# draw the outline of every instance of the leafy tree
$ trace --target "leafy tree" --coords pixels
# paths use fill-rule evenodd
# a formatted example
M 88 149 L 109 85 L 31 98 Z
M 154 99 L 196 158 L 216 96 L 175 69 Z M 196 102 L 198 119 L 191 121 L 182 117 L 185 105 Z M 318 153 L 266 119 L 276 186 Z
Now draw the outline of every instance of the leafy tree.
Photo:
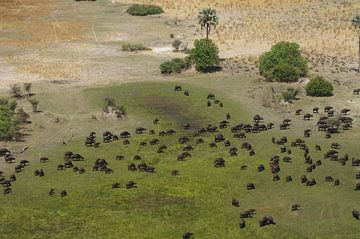
M 359 40 L 358 41 L 359 46 L 358 47 L 358 71 L 360 74 L 360 15 L 355 16 L 352 20 L 352 24 L 355 30 L 357 31 Z
M 192 49 L 190 53 L 190 57 L 191 61 L 195 64 L 195 69 L 198 71 L 202 72 L 206 72 L 210 71 L 214 69 L 214 67 L 218 66 L 220 62 L 219 56 L 219 52 L 218 48 L 214 42 L 213 44 L 213 41 L 209 39 L 202 39 L 198 40 L 195 40 L 194 47 L 195 45 L 194 49 Z
M 317 76 L 309 82 L 306 86 L 306 91 L 307 95 L 319 97 L 328 96 L 332 96 L 333 87 L 331 83 L 327 81 L 321 76 Z
M 260 74 L 269 80 L 286 81 L 296 81 L 300 77 L 306 76 L 308 72 L 308 68 L 306 59 L 301 55 L 300 51 L 300 47 L 297 43 L 283 42 L 278 43 L 273 46 L 269 52 L 267 52 L 260 56 L 260 61 L 259 66 Z
M 29 101 L 32 107 L 33 112 L 37 112 L 39 101 L 36 99 L 30 99 L 27 101 Z
M 13 113 L 8 105 L 8 104 L 1 103 L 0 106 L 0 140 L 10 140 L 13 138 L 17 131 L 17 123 L 14 119 Z
M 201 27 L 201 29 L 205 28 L 206 30 L 206 39 L 208 39 L 212 27 L 215 28 L 218 23 L 218 19 L 216 9 L 206 8 L 200 11 L 198 17 L 199 23 Z

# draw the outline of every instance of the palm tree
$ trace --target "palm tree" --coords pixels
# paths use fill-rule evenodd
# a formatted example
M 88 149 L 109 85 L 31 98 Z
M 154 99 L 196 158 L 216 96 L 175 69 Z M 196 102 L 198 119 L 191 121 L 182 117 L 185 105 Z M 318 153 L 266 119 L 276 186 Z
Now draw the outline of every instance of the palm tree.
M 357 32 L 358 32 L 359 36 L 359 40 L 358 45 L 359 43 L 358 55 L 359 53 L 358 58 L 358 71 L 360 74 L 360 15 L 355 16 L 352 20 L 352 24 Z
M 206 38 L 207 40 L 211 30 L 211 26 L 215 28 L 218 23 L 218 19 L 217 14 L 215 9 L 207 8 L 200 10 L 198 17 L 199 23 L 201 25 L 201 29 L 205 28 L 206 30 Z

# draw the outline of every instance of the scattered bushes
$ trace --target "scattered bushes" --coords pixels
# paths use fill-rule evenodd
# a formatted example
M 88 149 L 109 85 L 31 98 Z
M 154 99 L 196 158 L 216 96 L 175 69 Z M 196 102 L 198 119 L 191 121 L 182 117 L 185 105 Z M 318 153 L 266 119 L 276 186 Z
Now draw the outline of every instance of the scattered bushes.
M 142 16 L 151 15 L 160 14 L 164 12 L 162 8 L 158 6 L 152 5 L 134 4 L 127 9 L 127 13 L 134 16 Z
M 177 39 L 173 41 L 172 46 L 174 47 L 174 51 L 177 52 L 178 52 L 182 43 L 182 41 Z
M 312 96 L 320 97 L 327 96 L 332 96 L 333 87 L 331 83 L 327 81 L 321 76 L 317 76 L 309 82 L 306 86 L 306 91 L 307 95 Z
M 176 58 L 171 60 L 163 63 L 160 66 L 160 70 L 162 74 L 181 73 L 182 70 L 185 70 L 191 67 L 191 62 L 189 58 L 188 57 L 184 59 Z
M 212 71 L 218 66 L 220 62 L 219 55 L 219 50 L 215 43 L 212 40 L 208 39 L 202 39 L 198 40 L 195 40 L 194 44 L 195 48 L 190 51 L 190 58 L 195 67 L 196 70 L 202 72 L 208 72 Z
M 286 82 L 290 82 L 298 80 L 298 78 L 306 76 L 308 72 L 308 68 L 306 59 L 301 55 L 300 51 L 300 47 L 297 43 L 283 42 L 279 42 L 272 47 L 270 51 L 265 53 L 260 57 L 260 61 L 259 66 L 260 74 L 268 80 L 272 80 Z
M 127 43 L 122 45 L 122 51 L 130 51 L 128 52 L 141 51 L 150 50 L 150 48 L 146 47 L 142 44 L 135 44 Z
M 287 102 L 297 99 L 296 98 L 297 94 L 299 93 L 298 89 L 297 89 L 290 87 L 285 90 L 287 91 L 282 92 L 282 97 L 286 103 Z

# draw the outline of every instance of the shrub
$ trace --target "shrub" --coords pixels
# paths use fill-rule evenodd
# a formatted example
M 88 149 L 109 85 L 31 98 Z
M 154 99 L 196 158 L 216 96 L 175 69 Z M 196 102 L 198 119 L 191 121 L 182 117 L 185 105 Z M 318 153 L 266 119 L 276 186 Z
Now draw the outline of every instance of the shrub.
M 27 93 L 27 96 L 30 97 L 31 91 L 32 83 L 24 83 L 24 88 Z
M 30 99 L 27 101 L 29 101 L 32 107 L 33 112 L 37 112 L 39 101 L 36 99 Z
M 190 58 L 195 67 L 196 70 L 202 72 L 208 72 L 214 70 L 215 67 L 220 63 L 218 46 L 217 48 L 216 44 L 211 40 L 209 39 L 202 39 L 198 40 L 195 40 L 194 44 L 195 48 L 190 51 Z
M 284 92 L 282 92 L 282 97 L 284 100 L 284 101 L 288 102 L 292 100 L 295 100 L 297 95 L 299 91 L 297 89 L 290 87 Z
M 12 113 L 14 113 L 17 107 L 17 103 L 16 100 L 12 100 L 8 102 L 8 105 Z
M 176 73 L 181 73 L 182 70 L 184 70 L 188 69 L 191 65 L 191 63 L 188 57 L 184 59 L 176 58 L 171 60 L 163 63 L 160 66 L 160 70 L 162 74 L 170 74 L 175 72 Z
M 174 47 L 174 51 L 177 52 L 178 52 L 180 47 L 182 43 L 182 41 L 177 39 L 173 41 L 172 46 Z
M 17 98 L 20 98 L 22 95 L 21 87 L 17 84 L 15 84 L 11 86 L 10 89 L 12 95 Z
M 164 12 L 162 8 L 158 6 L 152 5 L 134 4 L 127 9 L 127 13 L 134 16 L 142 16 L 151 15 L 160 14 Z
M 135 44 L 127 43 L 122 45 L 122 51 L 130 51 L 128 52 L 139 51 L 150 50 L 150 48 L 146 47 L 142 44 Z
M 318 76 L 314 78 L 306 85 L 306 91 L 307 95 L 312 96 L 320 97 L 327 96 L 332 96 L 333 87 L 331 83 L 327 81 L 321 76 Z
M 283 42 L 279 42 L 273 46 L 269 52 L 267 52 L 260 56 L 259 67 L 260 74 L 269 80 L 284 81 L 288 82 L 291 81 L 296 81 L 300 77 L 306 76 L 308 72 L 308 68 L 306 59 L 301 55 L 300 51 L 300 47 L 297 43 Z

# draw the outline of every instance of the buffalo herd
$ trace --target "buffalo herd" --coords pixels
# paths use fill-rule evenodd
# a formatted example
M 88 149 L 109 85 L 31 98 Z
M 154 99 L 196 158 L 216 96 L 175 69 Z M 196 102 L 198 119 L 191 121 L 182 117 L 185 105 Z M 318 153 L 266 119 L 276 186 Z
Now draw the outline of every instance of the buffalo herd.
M 250 158 L 256 154 L 254 143 L 246 140 L 249 134 L 259 135 L 263 131 L 277 130 L 272 122 L 264 123 L 264 118 L 257 114 L 252 118 L 252 123 L 243 123 L 233 124 L 228 121 L 233 118 L 230 113 L 226 113 L 224 120 L 195 129 L 191 128 L 191 122 L 182 125 L 183 132 L 177 139 L 178 144 L 181 145 L 181 152 L 174 157 L 175 161 L 183 162 L 192 157 L 192 152 L 197 150 L 198 146 L 204 144 L 209 138 L 208 147 L 214 150 L 220 146 L 227 149 L 229 158 L 239 155 L 239 149 L 233 141 L 241 141 L 240 147 Z M 319 180 L 309 176 L 315 170 L 323 165 L 322 160 L 328 160 L 336 162 L 342 167 L 350 161 L 352 166 L 356 167 L 360 166 L 360 160 L 347 154 L 341 155 L 338 150 L 343 146 L 336 142 L 329 142 L 330 148 L 324 151 L 323 159 L 314 159 L 310 153 L 310 148 L 320 151 L 325 150 L 319 145 L 311 145 L 304 140 L 311 137 L 313 133 L 311 129 L 306 128 L 302 137 L 291 141 L 285 136 L 277 138 L 271 136 L 271 142 L 275 147 L 279 147 L 279 154 L 269 156 L 269 169 L 272 174 L 272 181 L 275 183 L 281 179 L 279 174 L 282 164 L 291 164 L 295 159 L 292 155 L 292 150 L 298 148 L 303 153 L 304 169 L 305 174 L 298 179 L 290 175 L 284 176 L 284 181 L 289 183 L 294 181 L 310 187 L 316 186 Z M 139 142 L 139 147 L 156 147 L 155 152 L 161 154 L 167 151 L 169 146 L 160 142 L 170 142 L 164 137 L 176 137 L 177 131 L 173 129 L 158 130 L 157 135 L 155 130 L 142 127 L 136 127 L 133 134 L 129 131 L 122 131 L 117 134 L 106 130 L 99 141 L 96 132 L 90 132 L 85 139 L 84 146 L 98 148 L 105 144 L 116 141 L 122 141 L 122 145 L 129 145 L 133 143 L 132 139 L 138 135 L 148 134 L 154 136 L 151 140 Z M 313 108 L 311 113 L 305 113 L 303 109 L 297 109 L 294 117 L 301 117 L 304 122 L 313 122 L 319 132 L 324 132 L 325 138 L 330 139 L 335 134 L 349 130 L 353 128 L 353 118 L 349 117 L 350 109 L 342 109 L 338 112 L 331 106 L 325 106 L 320 116 L 321 109 L 317 107 Z M 79 153 L 68 151 L 64 153 L 63 163 L 57 165 L 57 171 L 63 171 L 69 169 L 78 174 L 84 174 L 86 171 L 84 167 L 76 166 L 76 162 L 87 160 Z M 134 162 L 128 163 L 128 170 L 132 172 L 157 173 L 155 167 L 144 162 L 144 156 L 136 154 L 131 157 Z M 102 172 L 107 175 L 114 172 L 107 159 L 97 158 L 94 162 L 92 172 Z M 6 177 L 4 172 L 0 172 L 0 182 L 4 188 L 3 193 L 8 194 L 12 192 L 11 183 L 17 180 L 14 173 Z M 253 217 L 256 213 L 255 208 L 240 212 L 240 228 L 246 228 L 246 219 Z M 17 160 L 10 150 L 1 147 L 0 154 L 8 164 L 14 164 Z M 259 226 L 262 227 L 276 224 L 274 218 L 268 214 L 259 218 Z M 279 125 L 279 132 L 290 130 L 294 125 L 293 120 L 286 118 Z M 227 165 L 225 157 L 218 157 L 213 160 L 213 167 L 218 168 L 225 168 Z M 21 173 L 29 164 L 29 160 L 21 160 L 15 167 L 15 173 Z M 340 179 L 328 175 L 322 180 L 335 186 L 341 186 Z M 216 102 L 215 94 L 207 94 L 207 106 L 218 104 L 223 107 L 220 101 Z M 127 181 L 124 185 L 126 189 L 136 188 L 137 184 L 133 181 Z M 34 176 L 45 177 L 44 169 L 39 168 L 34 171 Z M 256 185 L 252 182 L 246 182 L 246 190 L 256 190 Z M 267 169 L 266 164 L 260 164 L 256 167 L 259 174 Z M 51 159 L 43 156 L 38 159 L 41 164 L 47 164 Z M 115 161 L 123 161 L 126 157 L 120 153 L 114 156 Z M 301 209 L 299 204 L 295 203 L 291 206 L 290 211 L 297 211 Z M 360 219 L 359 211 L 353 209 L 352 216 L 356 219 Z M 179 170 L 174 169 L 170 172 L 170 176 L 176 176 L 180 174 Z M 114 189 L 121 188 L 121 183 L 115 182 L 110 186 Z M 233 199 L 232 204 L 235 208 L 240 206 L 239 200 Z M 183 235 L 183 238 L 191 238 L 194 233 L 188 232 Z M 174 93 L 183 91 L 181 86 L 175 86 Z M 66 191 L 62 189 L 59 196 L 64 197 L 68 195 Z M 153 125 L 160 125 L 160 119 L 153 119 Z M 360 182 L 354 185 L 354 190 L 360 191 Z M 58 190 L 52 188 L 47 195 L 51 196 Z M 227 128 L 232 135 L 233 140 L 225 134 Z M 243 164 L 240 169 L 245 171 L 248 166 Z M 353 94 L 360 94 L 360 89 L 356 89 Z M 189 96 L 190 92 L 185 90 L 184 95 Z M 360 179 L 360 172 L 356 174 L 356 179 Z

